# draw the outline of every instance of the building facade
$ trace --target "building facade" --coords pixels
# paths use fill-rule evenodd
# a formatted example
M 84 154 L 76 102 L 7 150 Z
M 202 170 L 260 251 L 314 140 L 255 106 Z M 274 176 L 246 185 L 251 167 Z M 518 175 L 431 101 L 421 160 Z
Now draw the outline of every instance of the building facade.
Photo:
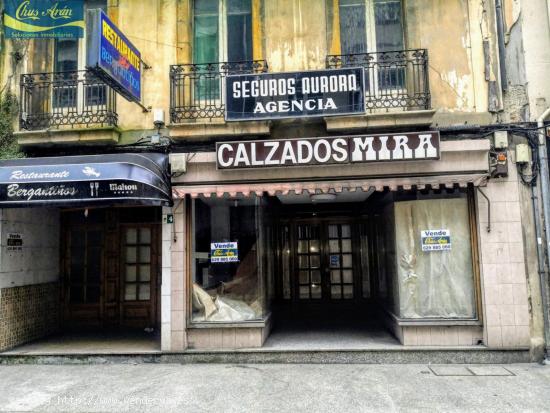
M 44 183 L 44 178 L 24 175 L 33 168 L 74 166 L 84 191 L 49 203 L 42 193 L 6 195 L 1 212 L 0 308 L 3 313 L 0 346 L 3 350 L 59 330 L 145 328 L 157 330 L 162 352 L 262 348 L 273 332 L 288 328 L 307 344 L 307 325 L 344 331 L 350 326 L 390 331 L 400 346 L 526 350 L 539 359 L 544 350 L 543 283 L 539 274 L 542 257 L 537 249 L 540 210 L 533 206 L 535 131 L 533 123 L 547 109 L 550 92 L 541 75 L 548 65 L 532 31 L 536 25 L 549 29 L 547 2 L 436 0 L 166 0 L 146 1 L 85 1 L 86 11 L 100 8 L 140 53 L 141 97 L 128 101 L 118 86 L 90 69 L 87 56 L 93 48 L 90 24 L 83 39 L 5 39 L 4 81 L 19 97 L 16 139 L 30 159 L 4 163 L 4 184 Z M 48 182 L 65 182 L 48 176 Z

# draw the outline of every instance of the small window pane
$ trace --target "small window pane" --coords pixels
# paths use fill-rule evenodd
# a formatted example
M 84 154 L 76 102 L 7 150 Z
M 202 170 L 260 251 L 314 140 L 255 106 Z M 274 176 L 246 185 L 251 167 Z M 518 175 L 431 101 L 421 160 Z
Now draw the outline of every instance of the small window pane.
M 151 232 L 150 228 L 141 228 L 139 232 L 140 232 L 140 236 L 139 240 L 140 244 L 150 244 L 151 242 Z
M 341 289 L 340 285 L 336 285 L 338 286 L 332 286 L 331 289 L 331 297 L 334 298 L 340 298 L 342 297 L 341 293 Z
M 127 301 L 131 301 L 136 300 L 136 284 L 126 284 L 125 286 L 125 290 L 124 299 Z
M 299 267 L 302 268 L 309 268 L 309 264 L 308 257 L 307 255 L 301 255 L 303 256 L 299 256 Z
M 306 240 L 301 240 L 299 241 L 298 242 L 298 253 L 306 253 L 308 252 L 307 248 L 307 244 L 308 244 Z
M 342 240 L 342 252 L 352 252 L 352 248 L 351 239 L 346 239 Z
M 350 238 L 351 236 L 351 230 L 350 225 L 346 224 L 344 225 L 342 225 L 341 228 L 342 235 L 340 236 L 343 238 Z
M 150 285 L 148 284 L 140 284 L 139 293 L 139 300 L 149 300 L 150 298 Z
M 315 299 L 321 298 L 322 291 L 320 285 L 312 285 L 311 290 L 312 298 L 317 298 Z
M 341 270 L 332 270 L 331 273 L 331 283 L 339 283 L 341 282 L 340 271 Z
M 136 262 L 137 254 L 137 248 L 135 247 L 126 247 L 126 262 L 129 263 L 134 263 Z
M 151 258 L 151 256 L 150 258 L 151 251 L 150 247 L 140 247 L 139 250 L 139 262 L 142 263 L 149 263 Z
M 320 284 L 321 282 L 321 275 L 320 271 L 316 270 L 315 270 L 311 272 L 311 282 L 316 284 Z
M 150 265 L 141 265 L 140 268 L 140 281 L 149 281 L 150 279 L 150 274 L 151 270 Z
M 343 260 L 343 265 L 341 265 L 345 268 L 351 268 L 352 266 L 352 255 L 350 254 L 345 254 L 342 256 Z
M 329 238 L 338 238 L 338 225 L 337 225 L 331 224 L 333 225 L 329 225 Z
M 300 298 L 309 298 L 309 286 L 300 286 L 299 291 Z
M 346 283 L 352 283 L 353 281 L 353 274 L 352 270 L 344 270 L 343 273 L 343 282 Z
M 136 266 L 134 265 L 126 265 L 126 281 L 132 282 L 136 281 Z
M 319 240 L 311 240 L 310 243 L 310 247 L 309 251 L 312 253 L 318 253 L 319 251 Z
M 126 243 L 129 244 L 136 244 L 137 242 L 137 229 L 133 228 L 130 228 L 126 230 Z
M 340 252 L 339 239 L 329 240 L 329 248 L 330 252 Z
M 343 292 L 344 298 L 353 298 L 353 286 L 351 285 L 344 285 L 343 288 Z
M 320 257 L 317 255 L 312 255 L 310 258 L 311 268 L 319 268 L 320 266 Z
M 308 284 L 309 282 L 309 272 L 307 271 L 300 271 L 299 274 L 299 283 L 302 284 Z

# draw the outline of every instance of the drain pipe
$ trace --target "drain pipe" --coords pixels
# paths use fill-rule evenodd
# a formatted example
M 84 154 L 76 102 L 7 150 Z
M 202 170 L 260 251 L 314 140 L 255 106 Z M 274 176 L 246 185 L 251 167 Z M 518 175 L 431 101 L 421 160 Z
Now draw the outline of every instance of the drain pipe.
M 540 167 L 540 181 L 542 200 L 542 206 L 544 221 L 544 227 L 546 246 L 546 250 L 547 258 L 550 251 L 550 175 L 548 163 L 548 155 L 546 141 L 546 130 L 544 127 L 544 120 L 550 116 L 550 107 L 537 119 L 538 131 L 538 151 Z M 550 328 L 548 314 L 548 293 L 549 287 L 545 269 L 539 271 L 541 287 L 543 311 L 545 348 L 545 354 L 547 345 L 550 343 Z

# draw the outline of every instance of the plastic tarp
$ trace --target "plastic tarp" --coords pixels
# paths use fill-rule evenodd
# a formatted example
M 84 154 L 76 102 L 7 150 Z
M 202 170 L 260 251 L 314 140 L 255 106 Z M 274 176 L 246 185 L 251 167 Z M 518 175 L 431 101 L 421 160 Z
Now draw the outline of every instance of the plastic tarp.
M 468 208 L 467 198 L 456 198 L 452 199 L 436 199 L 395 202 L 395 225 L 399 318 L 474 318 L 476 314 L 474 280 Z M 422 251 L 421 231 L 443 229 L 450 231 L 451 250 L 439 251 Z

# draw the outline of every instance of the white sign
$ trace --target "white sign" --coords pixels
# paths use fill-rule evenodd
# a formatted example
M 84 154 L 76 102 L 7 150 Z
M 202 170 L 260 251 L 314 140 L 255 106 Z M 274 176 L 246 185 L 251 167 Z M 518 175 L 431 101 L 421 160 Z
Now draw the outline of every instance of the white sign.
M 451 241 L 450 230 L 446 229 L 439 229 L 437 230 L 425 230 L 421 231 L 421 243 L 423 252 L 438 251 L 442 251 L 451 250 Z
M 22 251 L 23 241 L 23 239 L 22 234 L 18 233 L 8 233 L 7 236 L 7 241 L 6 245 L 7 251 Z
M 211 243 L 211 263 L 217 263 L 238 262 L 238 242 L 222 242 L 218 243 Z

